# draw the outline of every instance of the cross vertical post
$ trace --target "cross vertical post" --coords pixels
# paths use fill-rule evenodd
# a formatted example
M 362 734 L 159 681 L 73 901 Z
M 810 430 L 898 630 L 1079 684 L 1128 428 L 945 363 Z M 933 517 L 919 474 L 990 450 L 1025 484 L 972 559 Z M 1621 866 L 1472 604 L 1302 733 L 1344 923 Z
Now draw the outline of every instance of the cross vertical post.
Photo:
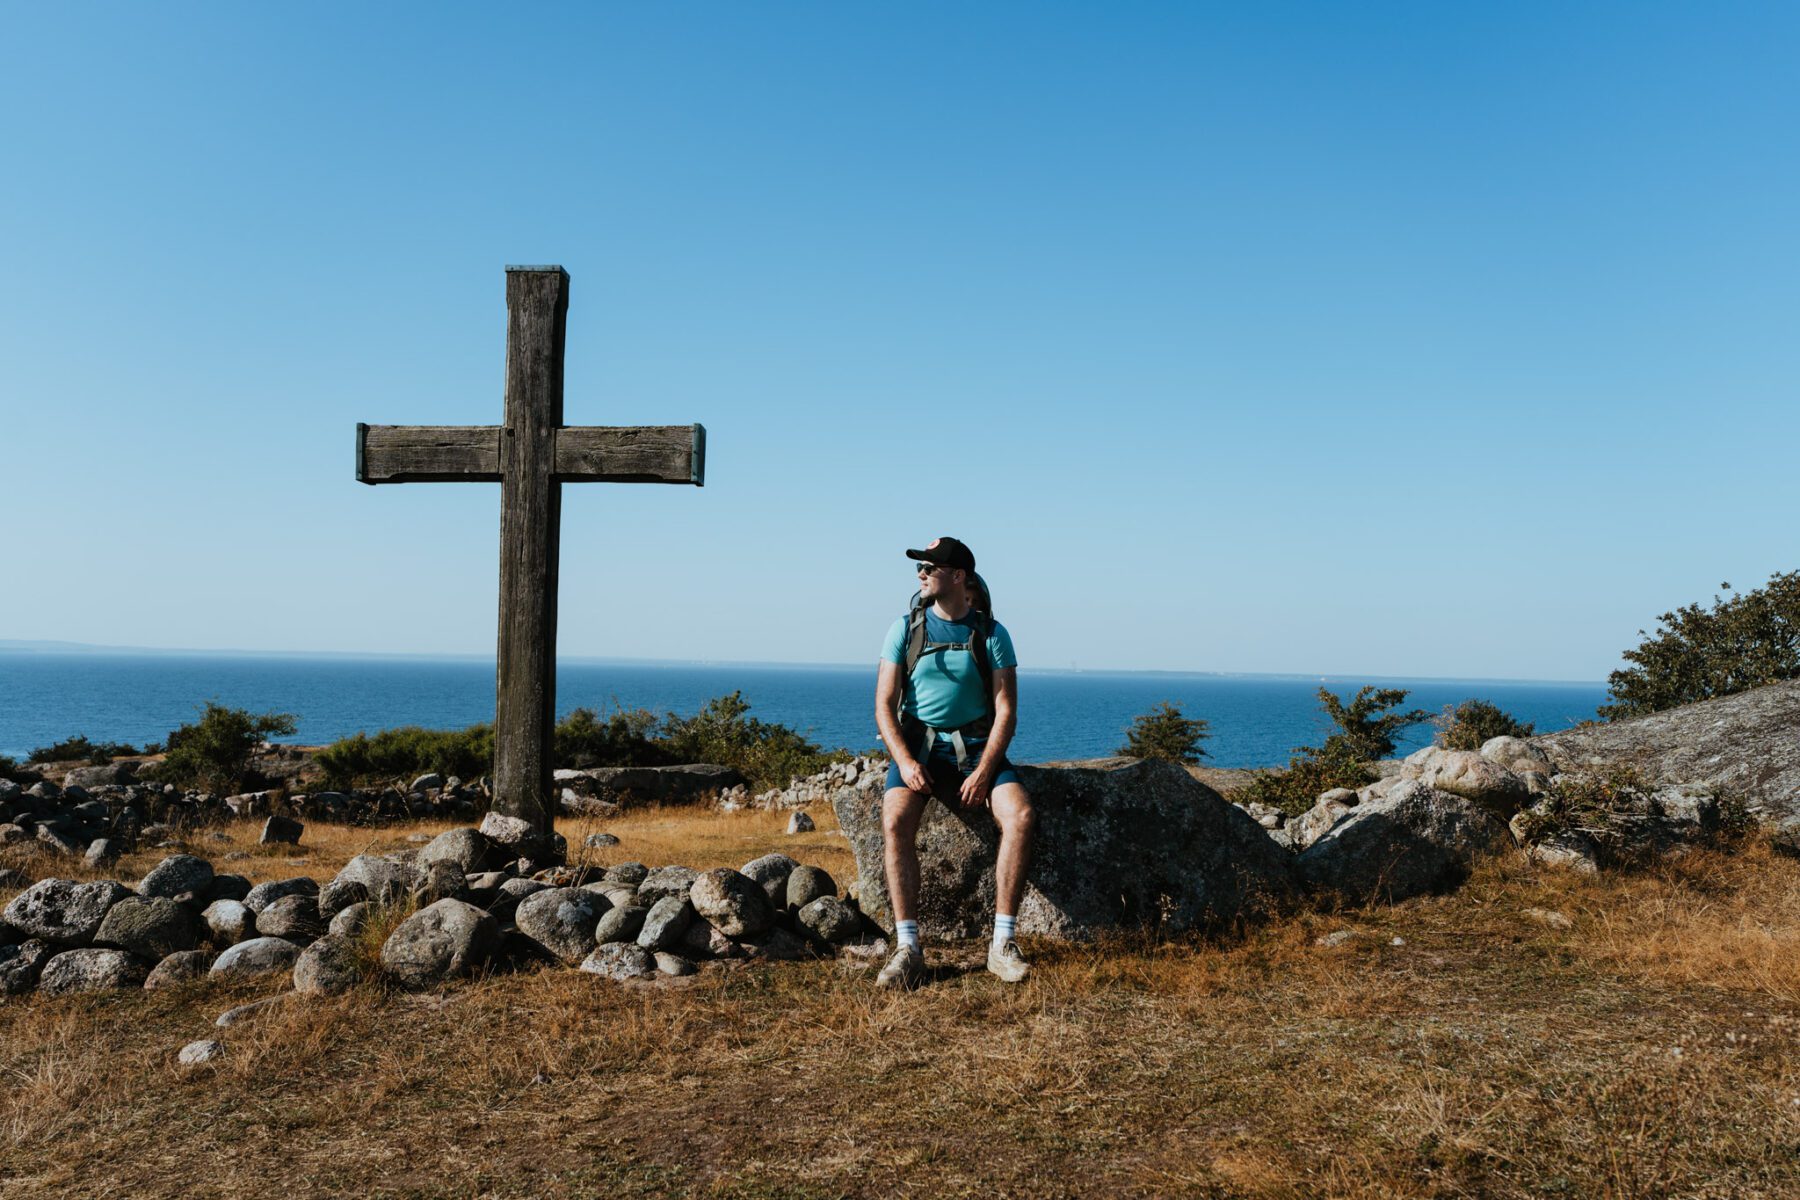
M 549 833 L 555 809 L 552 774 L 561 485 L 554 475 L 556 433 L 563 423 L 563 370 L 570 277 L 560 268 L 508 267 L 506 275 L 508 327 L 503 430 L 500 443 L 501 511 L 494 780 L 497 811 L 529 821 L 540 832 Z

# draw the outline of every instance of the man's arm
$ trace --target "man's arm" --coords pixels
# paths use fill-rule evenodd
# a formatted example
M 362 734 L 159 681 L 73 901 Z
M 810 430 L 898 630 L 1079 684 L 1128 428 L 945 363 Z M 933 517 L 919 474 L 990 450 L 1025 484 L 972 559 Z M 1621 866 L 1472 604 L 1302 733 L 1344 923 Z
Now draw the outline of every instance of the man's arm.
M 931 790 L 930 780 L 906 744 L 896 713 L 902 692 L 901 664 L 885 660 L 880 662 L 876 694 L 875 715 L 879 731 L 902 778 L 908 787 L 917 792 L 928 794 Z
M 978 805 L 987 802 L 994 777 L 1016 730 L 1017 700 L 1017 667 L 997 669 L 994 674 L 995 717 L 981 759 L 976 768 L 962 784 L 961 797 L 964 805 Z

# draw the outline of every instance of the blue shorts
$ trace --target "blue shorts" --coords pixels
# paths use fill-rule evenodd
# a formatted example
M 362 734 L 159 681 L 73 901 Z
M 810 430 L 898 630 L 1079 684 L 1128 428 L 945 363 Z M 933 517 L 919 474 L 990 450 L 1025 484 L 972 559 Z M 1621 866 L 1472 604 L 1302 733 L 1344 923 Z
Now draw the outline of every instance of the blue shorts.
M 969 768 L 966 772 L 958 770 L 953 744 L 942 740 L 936 741 L 930 755 L 923 765 L 933 784 L 934 792 L 957 791 L 978 763 L 985 746 L 985 739 L 965 739 Z M 1022 782 L 1010 761 L 1003 757 L 991 786 Z M 900 774 L 897 764 L 890 762 L 886 777 L 886 788 L 890 790 L 908 786 Z

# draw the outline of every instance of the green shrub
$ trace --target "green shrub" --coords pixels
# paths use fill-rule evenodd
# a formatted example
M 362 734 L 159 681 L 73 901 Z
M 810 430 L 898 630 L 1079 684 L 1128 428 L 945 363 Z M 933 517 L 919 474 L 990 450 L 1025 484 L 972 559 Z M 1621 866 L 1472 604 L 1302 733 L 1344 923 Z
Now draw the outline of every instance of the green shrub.
M 793 778 L 817 773 L 830 763 L 848 758 L 844 751 L 828 753 L 795 731 L 778 724 L 764 722 L 748 716 L 750 706 L 736 690 L 728 696 L 713 698 L 696 716 L 683 718 L 671 713 L 663 720 L 661 742 L 674 761 L 713 763 L 731 767 L 744 776 L 755 790 L 786 786 Z
M 156 769 L 155 778 L 185 786 L 196 786 L 215 792 L 236 790 L 246 777 L 249 758 L 261 742 L 271 735 L 292 735 L 296 729 L 293 715 L 278 713 L 251 714 L 245 710 L 225 707 L 208 701 L 199 722 L 183 725 L 169 734 L 167 758 Z
M 1633 666 L 1612 672 L 1608 681 L 1613 703 L 1599 707 L 1599 716 L 1606 721 L 1639 716 L 1800 676 L 1800 571 L 1773 574 L 1765 587 L 1723 598 L 1716 595 L 1710 610 L 1694 603 L 1660 615 L 1654 636 L 1640 629 L 1641 645 L 1622 654 Z M 1731 591 L 1730 583 L 1722 583 L 1721 590 Z
M 493 725 L 480 723 L 460 730 L 428 730 L 414 725 L 385 730 L 372 736 L 362 733 L 338 740 L 316 753 L 314 761 L 325 771 L 327 785 L 337 789 L 409 780 L 427 772 L 472 778 L 491 773 L 494 743 Z
M 1440 727 L 1436 739 L 1438 745 L 1448 749 L 1477 751 L 1491 738 L 1503 736 L 1525 738 L 1533 735 L 1534 724 L 1521 723 L 1490 702 L 1472 698 L 1459 705 L 1447 706 L 1434 722 Z
M 1197 763 L 1206 755 L 1199 743 L 1208 736 L 1208 722 L 1203 719 L 1188 719 L 1174 703 L 1165 701 L 1135 719 L 1127 734 L 1127 743 L 1115 753 L 1142 759 L 1154 759 L 1187 765 Z
M 602 723 L 594 709 L 577 708 L 554 728 L 554 757 L 557 766 L 574 768 L 673 765 L 674 759 L 667 748 L 655 740 L 660 720 L 649 710 L 614 710 Z
M 1324 686 L 1317 690 L 1321 707 L 1338 728 L 1319 747 L 1297 746 L 1286 768 L 1261 772 L 1248 784 L 1232 791 L 1229 798 L 1238 803 L 1258 802 L 1297 815 L 1312 807 L 1320 793 L 1340 787 L 1355 789 L 1375 780 L 1376 774 L 1367 764 L 1393 754 L 1395 733 L 1428 717 L 1425 711 L 1389 712 L 1407 699 L 1406 689 L 1378 689 L 1366 685 L 1347 704 Z
M 0 779 L 14 779 L 18 770 L 18 763 L 13 759 L 6 756 L 0 756 Z
M 81 760 L 97 766 L 106 764 L 118 757 L 138 755 L 139 751 L 127 743 L 111 742 L 93 743 L 84 734 L 44 747 L 34 748 L 26 760 L 31 763 L 65 762 L 75 760 Z
M 1228 798 L 1238 804 L 1257 802 L 1297 816 L 1314 806 L 1319 795 L 1335 788 L 1358 789 L 1378 777 L 1368 764 L 1349 753 L 1345 741 L 1333 737 L 1319 750 L 1294 754 L 1286 768 L 1259 772 L 1249 783 L 1230 792 Z

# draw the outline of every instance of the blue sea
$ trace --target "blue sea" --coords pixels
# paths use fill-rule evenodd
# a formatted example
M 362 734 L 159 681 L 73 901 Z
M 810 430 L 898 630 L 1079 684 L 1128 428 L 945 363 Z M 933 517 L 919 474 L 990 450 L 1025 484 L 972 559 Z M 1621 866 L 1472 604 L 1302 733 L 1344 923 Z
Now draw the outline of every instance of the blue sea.
M 292 655 L 270 656 L 0 650 L 0 754 L 22 759 L 30 750 L 82 733 L 94 741 L 159 742 L 209 700 L 250 710 L 293 713 L 298 723 L 293 742 L 311 744 L 402 725 L 453 729 L 494 718 L 494 666 L 490 660 Z M 1210 724 L 1206 763 L 1226 767 L 1283 765 L 1295 745 L 1316 744 L 1329 730 L 1315 696 L 1321 684 L 1345 696 L 1366 683 L 1408 688 L 1408 706 L 1435 711 L 1470 698 L 1486 699 L 1545 733 L 1591 718 L 1605 698 L 1604 684 L 1472 680 L 1294 677 L 1020 670 L 1021 718 L 1012 756 L 1022 763 L 1097 756 L 1115 752 L 1135 716 L 1166 700 Z M 576 659 L 558 664 L 558 713 L 580 706 L 693 714 L 710 698 L 740 691 L 756 717 L 797 728 L 824 746 L 866 750 L 880 743 L 872 718 L 874 667 L 621 662 Z M 1432 730 L 1420 725 L 1401 740 L 1401 753 L 1428 743 Z

